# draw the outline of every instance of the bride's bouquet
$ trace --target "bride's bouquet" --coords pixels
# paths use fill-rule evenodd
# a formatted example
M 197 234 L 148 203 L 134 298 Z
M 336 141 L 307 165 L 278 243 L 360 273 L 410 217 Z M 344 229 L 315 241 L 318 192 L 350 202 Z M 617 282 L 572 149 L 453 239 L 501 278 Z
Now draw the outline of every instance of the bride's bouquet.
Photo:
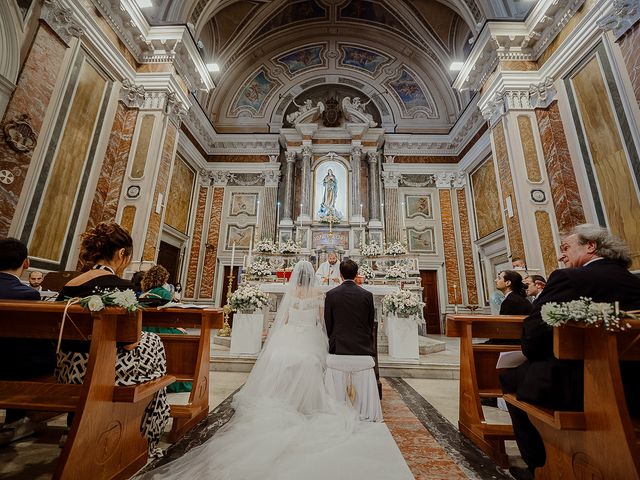
M 295 242 L 291 239 L 289 239 L 285 242 L 279 244 L 279 253 L 284 254 L 296 254 L 300 253 L 301 249 L 301 245 Z
M 229 303 L 233 311 L 250 310 L 252 311 L 260 309 L 268 305 L 269 298 L 267 294 L 261 290 L 259 286 L 243 283 L 238 288 L 231 296 L 229 300 Z
M 578 300 L 560 303 L 552 302 L 548 302 L 541 307 L 541 315 L 544 322 L 553 327 L 563 325 L 570 321 L 579 322 L 595 326 L 603 326 L 606 331 L 622 331 L 632 327 L 623 319 L 628 318 L 636 319 L 635 315 L 619 310 L 618 304 L 593 302 L 591 298 L 582 297 Z
M 369 257 L 378 256 L 382 254 L 382 248 L 376 242 L 372 242 L 368 244 L 363 244 L 361 248 L 361 255 Z
M 382 304 L 384 313 L 399 316 L 415 316 L 420 317 L 420 313 L 425 305 L 425 303 L 421 301 L 419 295 L 408 290 L 400 289 L 399 291 L 388 294 L 383 297 Z
M 407 251 L 406 246 L 399 242 L 394 242 L 387 245 L 385 250 L 385 254 L 388 255 L 403 255 L 407 253 Z
M 259 253 L 278 253 L 278 247 L 272 240 L 268 239 L 263 239 L 257 243 L 255 247 L 254 252 Z
M 385 278 L 390 279 L 403 279 L 408 277 L 408 268 L 401 264 L 394 264 L 388 268 L 385 274 Z
M 247 269 L 248 274 L 253 277 L 261 277 L 268 276 L 272 274 L 271 268 L 268 262 L 260 258 L 256 258 Z

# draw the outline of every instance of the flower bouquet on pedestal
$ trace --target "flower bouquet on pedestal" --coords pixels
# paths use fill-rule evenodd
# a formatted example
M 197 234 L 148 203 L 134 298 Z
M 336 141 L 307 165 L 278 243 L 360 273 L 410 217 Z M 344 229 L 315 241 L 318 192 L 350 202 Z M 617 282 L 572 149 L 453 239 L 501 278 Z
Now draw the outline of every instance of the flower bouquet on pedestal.
M 382 248 L 376 242 L 372 242 L 368 244 L 363 244 L 360 250 L 360 251 L 363 256 L 372 257 L 378 256 L 382 254 Z
M 284 254 L 296 254 L 300 253 L 301 249 L 301 244 L 294 242 L 291 238 L 285 242 L 279 244 L 279 253 Z
M 247 270 L 248 274 L 253 277 L 257 277 L 258 278 L 268 276 L 272 274 L 270 266 L 268 262 L 260 258 L 256 258 L 250 265 Z
M 387 245 L 386 244 L 385 253 L 387 255 L 405 255 L 407 252 L 406 246 L 399 242 L 394 242 Z
M 261 309 L 267 305 L 268 305 L 269 299 L 268 294 L 262 291 L 258 285 L 245 284 L 241 284 L 235 292 L 231 296 L 229 300 L 229 305 L 233 311 L 250 312 Z
M 272 240 L 268 239 L 263 239 L 255 245 L 254 253 L 278 253 L 278 246 Z
M 358 265 L 358 275 L 362 276 L 365 279 L 370 280 L 374 278 L 375 278 L 375 272 L 371 266 L 365 263 Z
M 406 266 L 401 264 L 395 264 L 390 266 L 385 273 L 385 278 L 390 279 L 404 279 L 408 277 L 408 270 Z
M 544 304 L 541 308 L 541 315 L 544 322 L 553 327 L 563 325 L 571 321 L 582 323 L 595 326 L 602 326 L 608 332 L 623 331 L 632 327 L 625 320 L 625 318 L 637 319 L 635 315 L 619 310 L 618 302 L 612 303 L 601 303 L 593 302 L 591 298 L 582 297 L 578 300 L 560 303 L 552 302 Z
M 416 317 L 416 320 L 420 320 L 421 316 L 420 313 L 426 304 L 420 300 L 419 295 L 408 290 L 400 289 L 399 291 L 388 294 L 383 297 L 382 304 L 384 313 L 394 315 L 400 317 L 407 317 L 411 316 Z

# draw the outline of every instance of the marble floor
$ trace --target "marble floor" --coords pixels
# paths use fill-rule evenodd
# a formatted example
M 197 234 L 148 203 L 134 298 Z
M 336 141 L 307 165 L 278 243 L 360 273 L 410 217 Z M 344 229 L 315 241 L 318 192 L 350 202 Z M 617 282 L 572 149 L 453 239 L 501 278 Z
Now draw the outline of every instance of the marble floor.
M 511 478 L 504 470 L 499 468 L 457 431 L 458 391 L 458 380 L 454 378 L 432 378 L 386 377 L 383 382 L 383 412 L 386 424 L 416 479 L 506 479 Z M 6 447 L 0 447 L 0 479 L 37 480 L 50 478 L 60 451 L 58 441 L 65 424 L 65 417 L 61 415 L 49 421 L 48 426 L 43 432 Z M 180 456 L 190 448 L 203 442 L 230 418 L 233 412 L 230 406 L 230 395 L 244 383 L 248 373 L 212 371 L 210 375 L 210 416 L 174 446 L 163 442 L 160 446 L 169 450 L 167 456 L 149 467 L 164 463 Z M 447 347 L 445 351 L 428 355 L 430 363 L 457 366 L 459 351 L 456 339 L 434 337 L 447 341 Z M 484 407 L 487 419 L 493 422 L 509 422 L 508 413 L 489 407 Z M 522 464 L 514 442 L 507 442 L 507 452 L 510 456 L 513 464 Z M 170 403 L 185 403 L 189 393 L 170 394 Z M 5 413 L 0 409 L 0 418 Z

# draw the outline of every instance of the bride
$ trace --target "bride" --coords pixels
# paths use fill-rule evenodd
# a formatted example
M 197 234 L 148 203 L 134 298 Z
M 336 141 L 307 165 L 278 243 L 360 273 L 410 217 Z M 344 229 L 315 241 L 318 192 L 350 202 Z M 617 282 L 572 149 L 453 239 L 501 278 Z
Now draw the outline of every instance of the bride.
M 158 479 L 185 478 L 225 480 L 354 478 L 353 474 L 344 477 L 350 466 L 357 465 L 357 478 L 394 478 L 386 463 L 376 462 L 375 450 L 380 448 L 379 436 L 372 430 L 385 425 L 360 423 L 355 411 L 330 397 L 325 389 L 323 379 L 328 343 L 322 312 L 323 300 L 311 262 L 301 261 L 296 264 L 267 340 L 245 384 L 231 402 L 236 414 L 210 440 L 188 452 L 179 459 L 147 474 L 141 478 Z

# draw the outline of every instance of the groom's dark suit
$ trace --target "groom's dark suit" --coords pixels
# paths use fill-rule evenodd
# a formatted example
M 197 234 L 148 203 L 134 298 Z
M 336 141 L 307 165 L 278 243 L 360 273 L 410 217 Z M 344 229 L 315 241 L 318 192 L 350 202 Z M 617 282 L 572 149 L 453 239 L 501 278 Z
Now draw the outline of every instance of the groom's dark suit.
M 352 280 L 346 280 L 339 286 L 334 288 L 326 293 L 324 316 L 329 342 L 329 353 L 340 355 L 365 355 L 376 356 L 374 331 L 375 313 L 372 294 L 359 286 Z

